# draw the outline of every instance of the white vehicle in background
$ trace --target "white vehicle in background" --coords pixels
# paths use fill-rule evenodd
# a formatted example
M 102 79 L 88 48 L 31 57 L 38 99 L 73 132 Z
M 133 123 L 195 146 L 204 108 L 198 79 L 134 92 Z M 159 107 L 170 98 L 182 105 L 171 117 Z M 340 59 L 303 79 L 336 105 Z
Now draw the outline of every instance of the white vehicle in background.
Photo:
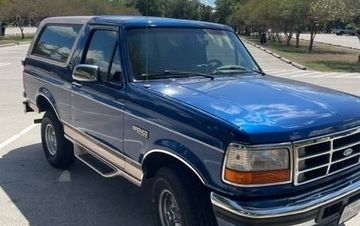
M 356 35 L 359 31 L 360 33 L 360 31 L 352 27 L 349 26 L 343 29 L 334 29 L 333 31 L 336 35 L 340 36 L 345 34 L 352 35 Z

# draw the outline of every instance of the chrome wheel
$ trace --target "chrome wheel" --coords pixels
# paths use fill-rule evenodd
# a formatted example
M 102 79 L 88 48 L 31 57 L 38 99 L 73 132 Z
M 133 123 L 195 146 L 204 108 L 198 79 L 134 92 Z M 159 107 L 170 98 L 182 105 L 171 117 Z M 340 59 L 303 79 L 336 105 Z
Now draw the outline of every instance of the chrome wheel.
M 45 139 L 47 148 L 50 154 L 50 155 L 54 156 L 56 154 L 57 150 L 57 143 L 55 130 L 52 124 L 47 124 L 45 128 Z
M 165 189 L 161 193 L 159 199 L 159 210 L 161 222 L 162 226 L 181 226 L 182 224 L 181 216 L 179 207 L 178 206 L 177 202 L 174 197 L 170 191 Z

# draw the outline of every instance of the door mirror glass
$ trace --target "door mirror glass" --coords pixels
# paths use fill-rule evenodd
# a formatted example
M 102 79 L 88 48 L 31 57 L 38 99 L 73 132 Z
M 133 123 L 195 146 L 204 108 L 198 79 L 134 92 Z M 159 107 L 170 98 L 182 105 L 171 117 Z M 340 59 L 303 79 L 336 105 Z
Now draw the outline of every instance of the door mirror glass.
M 99 80 L 99 67 L 95 65 L 91 65 L 81 64 L 76 66 L 73 72 L 73 74 L 72 76 L 74 80 L 84 82 L 95 82 Z

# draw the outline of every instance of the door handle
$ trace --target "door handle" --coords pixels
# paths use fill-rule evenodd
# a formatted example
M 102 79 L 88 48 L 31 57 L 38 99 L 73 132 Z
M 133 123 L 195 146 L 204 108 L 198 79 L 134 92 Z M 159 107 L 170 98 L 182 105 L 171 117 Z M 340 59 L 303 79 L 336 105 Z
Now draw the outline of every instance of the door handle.
M 72 81 L 72 86 L 79 88 L 83 87 L 81 86 L 83 85 L 75 81 L 73 83 Z

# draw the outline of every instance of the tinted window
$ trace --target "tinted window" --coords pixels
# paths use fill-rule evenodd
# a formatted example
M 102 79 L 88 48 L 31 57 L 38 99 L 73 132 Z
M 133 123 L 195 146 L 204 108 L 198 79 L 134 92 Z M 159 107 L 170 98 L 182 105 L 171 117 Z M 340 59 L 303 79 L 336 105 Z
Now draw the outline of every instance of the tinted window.
M 114 55 L 112 64 L 108 80 L 111 82 L 115 82 L 117 83 L 121 81 L 122 71 L 120 57 L 119 48 L 116 48 L 116 50 L 115 55 Z
M 107 80 L 109 69 L 110 64 L 113 56 L 116 44 L 116 38 L 117 36 L 115 31 L 100 30 L 96 30 L 93 34 L 85 59 L 85 64 L 95 65 L 99 66 L 100 71 L 100 75 L 103 81 Z
M 70 55 L 71 51 L 80 29 L 81 29 L 81 25 L 47 25 L 44 29 L 40 37 L 36 43 L 34 48 L 32 54 L 50 59 L 61 62 L 66 62 Z

